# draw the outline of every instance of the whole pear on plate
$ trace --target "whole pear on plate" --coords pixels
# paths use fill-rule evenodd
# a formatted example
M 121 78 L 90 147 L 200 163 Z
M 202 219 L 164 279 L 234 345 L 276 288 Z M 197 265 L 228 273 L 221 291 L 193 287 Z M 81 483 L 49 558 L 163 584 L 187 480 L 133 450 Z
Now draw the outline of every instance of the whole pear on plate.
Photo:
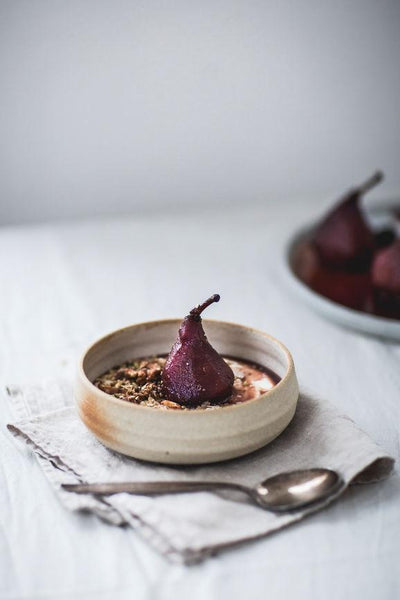
M 394 243 L 378 252 L 375 256 L 372 264 L 371 273 L 372 284 L 374 292 L 375 311 L 378 315 L 400 319 L 400 239 L 397 239 Z
M 319 224 L 314 231 L 312 241 L 322 263 L 326 266 L 331 268 L 362 272 L 368 270 L 374 248 L 374 236 L 360 209 L 359 201 L 363 195 L 382 180 L 383 174 L 379 170 L 361 185 L 349 191 L 344 197 L 328 214 Z
M 202 324 L 201 313 L 211 304 L 220 300 L 219 294 L 215 294 L 207 300 L 192 310 L 184 319 L 180 327 L 178 337 L 168 356 L 162 373 L 163 388 L 167 398 L 182 405 L 191 406 L 197 406 L 207 401 L 216 403 L 225 399 L 232 394 L 234 375 L 232 370 L 220 355 L 211 345 L 207 339 Z
M 309 287 L 319 294 L 335 302 L 356 310 L 364 310 L 368 308 L 368 304 L 371 294 L 370 277 L 368 272 L 353 272 L 341 269 L 333 269 L 324 265 L 320 259 L 314 246 L 307 240 L 303 240 L 297 245 L 296 252 L 292 259 L 293 270 L 302 281 Z

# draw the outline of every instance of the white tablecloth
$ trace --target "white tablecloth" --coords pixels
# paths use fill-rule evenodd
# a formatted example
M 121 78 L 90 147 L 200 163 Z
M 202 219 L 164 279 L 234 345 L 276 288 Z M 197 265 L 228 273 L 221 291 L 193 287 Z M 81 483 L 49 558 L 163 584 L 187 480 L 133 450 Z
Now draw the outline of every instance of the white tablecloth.
M 351 417 L 392 455 L 399 459 L 400 390 L 400 345 L 358 335 L 322 320 L 287 291 L 280 270 L 282 241 L 300 224 L 319 211 L 317 206 L 274 207 L 187 214 L 155 213 L 134 217 L 41 226 L 0 229 L 0 372 L 1 384 L 35 381 L 52 375 L 72 377 L 76 360 L 85 345 L 106 332 L 129 323 L 186 314 L 191 307 L 215 291 L 221 293 L 221 302 L 211 308 L 208 317 L 230 320 L 262 328 L 284 341 L 293 352 L 302 389 L 326 398 Z M 177 600 L 262 598 L 308 600 L 353 598 L 391 600 L 400 596 L 398 569 L 400 554 L 400 482 L 397 474 L 382 484 L 354 488 L 340 501 L 327 510 L 269 538 L 215 557 L 196 567 L 173 566 L 148 547 L 134 532 L 106 525 L 90 515 L 72 515 L 61 507 L 29 450 L 16 442 L 4 428 L 10 416 L 2 389 L 0 444 L 0 599 L 48 599 Z

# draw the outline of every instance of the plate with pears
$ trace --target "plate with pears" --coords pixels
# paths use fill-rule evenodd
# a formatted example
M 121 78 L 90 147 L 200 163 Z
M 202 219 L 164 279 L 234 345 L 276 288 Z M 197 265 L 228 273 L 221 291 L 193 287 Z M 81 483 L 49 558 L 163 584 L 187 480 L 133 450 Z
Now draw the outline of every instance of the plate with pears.
M 383 173 L 378 171 L 362 184 L 349 190 L 320 221 L 297 232 L 288 243 L 285 258 L 292 285 L 298 294 L 312 307 L 323 316 L 341 325 L 361 332 L 394 340 L 400 340 L 400 217 L 399 206 L 392 205 L 365 211 L 363 201 L 365 194 L 383 180 Z

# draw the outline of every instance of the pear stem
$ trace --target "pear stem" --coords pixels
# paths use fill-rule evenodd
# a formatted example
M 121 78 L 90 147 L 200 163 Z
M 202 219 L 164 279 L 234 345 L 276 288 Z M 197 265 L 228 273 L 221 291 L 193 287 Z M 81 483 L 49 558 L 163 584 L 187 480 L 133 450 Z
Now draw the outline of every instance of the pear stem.
M 215 302 L 219 302 L 220 298 L 220 294 L 214 294 L 204 302 L 196 307 L 189 312 L 191 316 L 196 318 L 200 318 L 200 314 L 210 305 Z
M 370 190 L 383 180 L 383 172 L 378 170 L 369 178 L 359 186 L 355 189 L 358 195 L 362 195 L 369 191 Z

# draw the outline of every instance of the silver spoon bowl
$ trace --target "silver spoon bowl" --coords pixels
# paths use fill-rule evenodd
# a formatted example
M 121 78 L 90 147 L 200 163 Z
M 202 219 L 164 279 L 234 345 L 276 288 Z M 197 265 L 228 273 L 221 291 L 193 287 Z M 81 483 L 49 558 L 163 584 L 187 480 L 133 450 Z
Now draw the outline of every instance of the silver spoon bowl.
M 193 481 L 132 482 L 81 484 L 63 484 L 62 488 L 67 491 L 83 494 L 88 493 L 99 495 L 109 495 L 119 493 L 129 493 L 141 495 L 155 495 L 207 491 L 230 490 L 240 491 L 248 495 L 253 502 L 265 509 L 274 512 L 282 512 L 297 509 L 326 498 L 338 491 L 344 484 L 338 473 L 329 469 L 317 468 L 282 473 L 271 477 L 253 487 L 249 487 L 236 483 L 227 482 Z

